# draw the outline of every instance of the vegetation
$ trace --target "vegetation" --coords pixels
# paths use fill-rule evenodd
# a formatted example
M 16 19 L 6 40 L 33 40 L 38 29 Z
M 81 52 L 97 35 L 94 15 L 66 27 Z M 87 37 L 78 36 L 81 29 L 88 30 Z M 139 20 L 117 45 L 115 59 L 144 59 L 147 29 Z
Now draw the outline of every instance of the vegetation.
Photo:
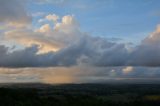
M 60 85 L 40 85 L 36 86 L 28 85 L 18 84 L 20 85 L 2 86 L 0 89 L 0 106 L 158 106 L 160 103 L 160 85 L 146 84 L 131 84 L 133 85 L 127 84 L 112 85 L 110 84 L 80 84 Z

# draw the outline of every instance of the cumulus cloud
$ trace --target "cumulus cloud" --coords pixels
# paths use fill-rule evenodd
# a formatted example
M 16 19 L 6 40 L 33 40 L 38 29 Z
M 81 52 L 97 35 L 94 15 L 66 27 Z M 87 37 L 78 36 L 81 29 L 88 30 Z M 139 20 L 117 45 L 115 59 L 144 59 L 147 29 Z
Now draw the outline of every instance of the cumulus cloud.
M 79 30 L 79 26 L 73 16 L 69 15 L 62 17 L 62 21 L 58 23 L 57 22 L 53 28 L 48 24 L 43 25 L 38 29 L 35 31 L 28 29 L 18 29 L 18 28 L 14 30 L 6 31 L 5 34 L 5 39 L 11 41 L 9 40 L 15 41 L 18 43 L 28 47 L 34 44 L 39 45 L 40 49 L 40 53 L 45 53 L 51 51 L 56 51 L 63 48 L 67 47 L 72 44 L 76 43 L 84 34 Z
M 9 41 L 14 41 L 25 46 L 26 47 L 30 47 L 35 44 L 39 46 L 40 50 L 39 49 L 39 53 L 44 53 L 50 51 L 57 51 L 61 45 L 60 43 L 59 45 L 59 43 L 55 41 L 55 42 L 51 39 L 48 37 L 46 37 L 39 33 L 36 33 L 31 30 L 16 29 L 16 30 L 9 31 L 5 33 L 5 39 L 7 39 Z
M 46 24 L 42 26 L 37 30 L 37 32 L 46 33 L 47 33 L 51 31 L 51 29 L 49 24 Z
M 55 14 L 50 14 L 45 17 L 45 18 L 50 21 L 57 22 L 59 18 L 59 16 Z
M 26 29 L 16 29 L 5 32 L 5 36 L 6 40 L 12 40 L 24 46 L 24 50 L 18 50 L 10 53 L 8 48 L 2 46 L 0 49 L 2 49 L 0 55 L 5 55 L 1 61 L 0 65 L 7 67 L 7 66 L 12 67 L 29 67 L 50 66 L 72 66 L 81 64 L 85 65 L 85 64 L 93 66 L 103 67 L 110 66 L 160 66 L 159 56 L 160 57 L 159 45 L 158 47 L 160 34 L 159 31 L 159 26 L 150 36 L 145 38 L 140 45 L 131 48 L 129 44 L 119 43 L 109 41 L 105 38 L 98 37 L 94 37 L 81 31 L 78 23 L 72 15 L 66 15 L 61 18 L 61 21 L 54 24 L 54 27 L 52 27 L 48 24 L 43 25 L 35 31 Z M 133 68 L 128 67 L 122 71 L 127 74 Z M 17 59 L 22 59 L 23 57 L 23 61 Z M 32 46 L 36 44 L 38 46 Z
M 96 45 L 96 43 L 98 43 L 97 39 L 94 39 L 89 38 L 81 40 L 78 44 L 76 44 L 72 45 L 58 51 L 54 52 L 50 52 L 41 54 L 37 54 L 41 48 L 42 47 L 37 46 L 33 46 L 25 48 L 25 49 L 13 51 L 14 52 L 9 52 L 9 48 L 2 46 L 0 48 L 0 56 L 3 57 L 0 61 L 0 65 L 3 67 L 30 67 L 55 66 L 71 66 L 79 64 L 86 64 L 95 65 L 98 63 L 94 62 L 95 59 L 99 59 L 101 57 L 100 52 L 104 53 L 96 50 L 101 49 L 103 48 L 99 47 L 103 45 Z M 105 42 L 106 44 L 106 46 L 113 46 L 109 43 Z M 93 42 L 94 40 L 94 43 L 90 43 L 88 42 Z M 94 48 L 96 47 L 97 49 Z M 113 65 L 115 65 L 114 63 Z
M 150 44 L 150 45 L 159 43 L 160 39 L 160 25 L 158 25 L 156 29 L 153 33 L 152 32 L 150 36 L 149 36 L 145 39 L 144 39 L 142 43 L 146 44 Z
M 143 66 L 160 66 L 160 60 L 159 62 L 160 58 L 159 59 L 160 55 L 160 45 L 159 47 L 160 43 L 160 27 L 158 26 L 156 30 L 143 40 L 142 39 L 142 43 L 138 46 L 135 49 L 132 53 L 131 56 L 131 60 L 130 58 L 129 64 Z

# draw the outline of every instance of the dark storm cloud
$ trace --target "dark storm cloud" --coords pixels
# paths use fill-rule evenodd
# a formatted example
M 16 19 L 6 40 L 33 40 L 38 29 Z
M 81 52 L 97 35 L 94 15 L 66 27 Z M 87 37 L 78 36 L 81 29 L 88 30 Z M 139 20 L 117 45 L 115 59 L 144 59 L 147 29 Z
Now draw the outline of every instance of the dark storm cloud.
M 37 54 L 38 50 L 39 52 L 39 48 L 38 46 L 34 46 L 26 48 L 22 50 L 12 51 L 14 52 L 9 52 L 9 48 L 8 48 L 4 46 L 0 46 L 0 57 L 2 57 L 0 60 L 0 66 L 5 67 L 31 67 L 50 66 L 72 66 L 80 63 L 89 64 L 95 64 L 97 63 L 93 61 L 100 58 L 105 49 L 110 51 L 114 51 L 116 49 L 110 50 L 113 46 L 117 45 L 117 44 L 109 42 L 101 38 L 96 38 L 88 36 L 86 36 L 86 37 L 79 40 L 79 42 L 68 47 L 60 50 L 56 52 L 51 52 L 43 54 Z
M 0 66 L 3 67 L 38 67 L 59 66 L 72 66 L 80 64 L 86 64 L 96 66 L 129 66 L 127 65 L 136 66 L 159 66 L 160 64 L 160 51 L 160 47 L 157 45 L 150 43 L 142 42 L 142 44 L 138 46 L 131 49 L 127 47 L 129 45 L 124 44 L 120 44 L 107 41 L 107 39 L 102 38 L 98 37 L 84 36 L 78 42 L 56 52 L 52 52 L 41 54 L 36 54 L 39 50 L 39 46 L 35 46 L 27 47 L 24 49 L 11 52 L 9 52 L 9 48 L 8 48 L 4 46 L 0 46 L 0 58 L 1 56 L 0 62 Z
M 137 47 L 135 51 L 131 54 L 131 60 L 130 58 L 129 63 L 130 65 L 141 66 L 160 66 L 160 47 L 157 45 L 152 46 L 154 45 L 141 45 Z

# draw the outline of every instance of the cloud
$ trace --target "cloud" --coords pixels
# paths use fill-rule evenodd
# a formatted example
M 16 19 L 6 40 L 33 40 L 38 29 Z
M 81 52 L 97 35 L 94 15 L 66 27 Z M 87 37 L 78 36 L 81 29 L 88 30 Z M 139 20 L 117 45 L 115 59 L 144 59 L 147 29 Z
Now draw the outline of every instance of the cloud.
M 142 39 L 142 43 L 136 47 L 134 51 L 132 52 L 131 57 L 129 64 L 142 66 L 160 66 L 160 60 L 159 62 L 160 58 L 159 59 L 160 55 L 160 46 L 159 48 L 160 42 L 160 29 L 159 25 L 158 25 L 156 30 L 143 40 Z
M 45 18 L 50 21 L 57 22 L 59 18 L 60 17 L 55 14 L 50 14 L 45 17 Z
M 5 39 L 7 39 L 9 41 L 14 41 L 25 46 L 25 47 L 29 47 L 35 44 L 39 46 L 39 53 L 43 53 L 51 51 L 57 51 L 61 45 L 60 43 L 59 45 L 59 43 L 55 41 L 55 42 L 50 39 L 49 37 L 45 37 L 45 36 L 39 33 L 33 32 L 32 30 L 28 30 L 18 29 L 19 30 L 14 30 L 6 32 L 5 35 Z
M 63 48 L 67 47 L 72 44 L 73 44 L 79 40 L 83 35 L 83 33 L 79 30 L 79 26 L 73 16 L 68 15 L 63 17 L 62 16 L 62 21 L 58 23 L 55 24 L 54 28 L 53 28 L 48 24 L 43 25 L 38 29 L 35 31 L 26 28 L 24 29 L 18 28 L 13 30 L 7 31 L 5 33 L 5 39 L 9 41 L 14 41 L 27 47 L 35 44 L 39 46 L 40 48 L 40 52 L 38 53 L 44 53 L 52 51 L 56 51 Z
M 49 24 L 46 24 L 42 26 L 37 30 L 37 32 L 46 33 L 47 33 L 51 31 L 51 29 Z
M 159 43 L 160 39 L 160 25 L 158 25 L 156 29 L 152 34 L 151 32 L 151 35 L 144 39 L 142 43 L 145 44 L 151 45 L 155 45 L 155 44 Z
M 31 23 L 31 18 L 28 14 L 25 8 L 27 6 L 25 6 L 27 2 L 23 1 L 23 2 L 20 0 L 0 0 L 0 23 L 3 24 L 7 24 L 8 26 L 19 27 L 21 26 L 28 25 L 28 23 Z
M 122 70 L 124 74 L 127 74 L 133 71 L 133 67 L 131 66 L 127 66 L 129 67 L 126 67 Z
M 32 82 L 32 83 L 36 82 L 40 82 L 39 79 L 39 78 L 38 74 L 37 74 L 33 72 L 29 69 L 25 68 L 21 69 L 12 69 L 4 68 L 0 68 L 0 83 L 16 83 L 20 82 L 21 83 L 25 83 Z
M 106 82 L 110 83 L 117 82 L 132 82 L 136 83 L 141 82 L 152 82 L 159 83 L 160 78 L 159 80 L 160 73 L 159 68 L 155 68 L 151 67 L 150 68 L 146 67 L 133 67 L 133 71 L 127 74 L 125 74 L 121 71 L 127 67 L 103 67 L 87 66 L 83 66 L 83 67 L 79 65 L 80 66 L 64 67 L 49 67 L 43 68 L 45 67 L 39 68 L 0 68 L 0 76 L 1 82 L 37 82 L 53 84 L 58 83 L 89 83 L 102 82 L 100 83 Z
M 5 67 L 37 67 L 56 66 L 72 66 L 78 64 L 89 64 L 93 65 L 94 63 L 93 59 L 94 60 L 100 56 L 98 56 L 99 51 L 97 51 L 99 46 L 102 46 L 100 45 L 95 46 L 97 42 L 95 41 L 95 42 L 90 44 L 89 42 L 92 42 L 92 40 L 96 40 L 97 39 L 93 39 L 87 38 L 87 39 L 79 41 L 79 43 L 77 44 L 72 45 L 58 51 L 54 52 L 50 52 L 41 54 L 36 54 L 39 52 L 39 48 L 41 51 L 41 47 L 31 45 L 31 47 L 26 47 L 25 49 L 13 51 L 14 52 L 9 52 L 9 48 L 2 46 L 0 48 L 0 56 L 3 57 L 0 61 L 0 66 Z M 109 46 L 107 42 L 106 43 L 106 47 L 107 45 Z M 96 46 L 97 50 L 95 48 Z M 29 40 L 28 41 L 29 43 Z M 88 41 L 85 41 L 86 40 Z
M 5 40 L 9 42 L 11 41 L 23 46 L 24 49 L 19 49 L 15 51 L 11 52 L 7 47 L 1 45 L 0 56 L 3 57 L 0 61 L 0 66 L 5 67 L 38 67 L 59 66 L 75 66 L 80 64 L 100 67 L 113 66 L 160 66 L 160 50 L 159 46 L 160 38 L 160 27 L 158 26 L 156 30 L 151 35 L 147 37 L 142 41 L 140 45 L 133 47 L 130 46 L 130 44 L 111 42 L 107 38 L 97 37 L 93 36 L 81 31 L 79 24 L 73 15 L 67 15 L 60 17 L 54 14 L 52 15 L 48 15 L 44 17 L 51 21 L 51 23 L 45 24 L 35 30 L 28 28 L 19 28 L 7 30 L 4 34 Z M 19 60 L 23 58 L 23 61 Z M 127 70 L 123 72 L 128 72 Z M 53 21 L 57 21 L 56 23 Z M 49 24 L 54 24 L 52 25 Z

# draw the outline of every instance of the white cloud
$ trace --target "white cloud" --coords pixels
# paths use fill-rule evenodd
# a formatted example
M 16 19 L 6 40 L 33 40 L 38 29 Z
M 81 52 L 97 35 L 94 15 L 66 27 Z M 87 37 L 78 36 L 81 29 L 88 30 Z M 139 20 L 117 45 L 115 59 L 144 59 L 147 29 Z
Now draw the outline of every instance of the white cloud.
M 5 33 L 5 39 L 12 41 L 14 41 L 20 44 L 21 44 L 26 47 L 29 47 L 35 44 L 39 46 L 39 53 L 45 53 L 51 51 L 55 51 L 59 50 L 60 44 L 56 43 L 57 42 L 52 41 L 52 39 L 47 38 L 43 35 L 39 33 L 33 32 L 29 30 L 25 31 L 27 30 L 11 30 L 13 31 L 9 31 Z
M 149 35 L 149 36 L 144 39 L 142 43 L 149 44 L 150 45 L 160 43 L 160 25 L 158 25 L 155 31 Z
M 124 74 L 127 74 L 133 71 L 134 68 L 132 66 L 128 66 L 123 69 L 122 70 Z
M 38 22 L 40 23 L 45 22 L 45 19 L 39 19 Z
M 51 29 L 49 24 L 46 24 L 42 26 L 36 31 L 43 33 L 48 33 L 52 30 Z
M 54 28 L 52 28 L 49 24 L 45 24 L 40 27 L 40 28 L 35 31 L 26 28 L 24 29 L 16 29 L 5 32 L 5 39 L 8 40 L 14 41 L 25 46 L 31 46 L 35 44 L 40 46 L 39 51 L 40 53 L 44 53 L 52 51 L 56 51 L 69 46 L 71 44 L 75 42 L 81 38 L 82 34 L 79 30 L 79 27 L 73 16 L 68 15 L 63 17 L 62 18 L 62 22 L 58 23 L 56 23 Z
M 52 21 L 56 23 L 58 21 L 59 17 L 58 15 L 54 14 L 50 14 L 45 17 L 45 18 L 50 21 Z

